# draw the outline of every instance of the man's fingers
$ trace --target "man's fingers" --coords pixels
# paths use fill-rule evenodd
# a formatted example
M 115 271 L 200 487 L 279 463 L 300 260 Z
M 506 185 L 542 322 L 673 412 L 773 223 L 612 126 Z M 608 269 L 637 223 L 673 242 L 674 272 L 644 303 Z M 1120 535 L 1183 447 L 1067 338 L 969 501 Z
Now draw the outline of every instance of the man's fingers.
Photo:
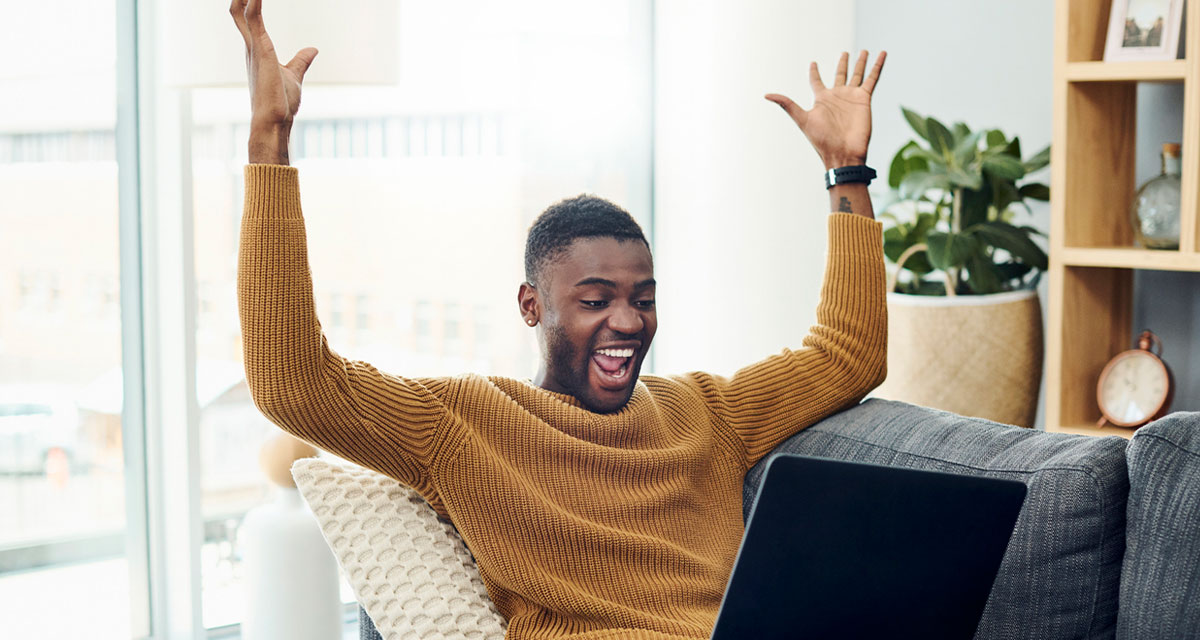
M 810 63 L 810 85 L 814 93 L 818 92 L 826 88 L 820 76 L 817 63 L 815 61 Z
M 839 58 L 835 76 L 834 87 L 846 85 L 848 65 L 848 52 L 843 52 Z
M 774 93 L 763 96 L 768 100 L 780 106 L 798 125 L 802 127 L 806 125 L 808 112 L 802 108 L 789 98 L 780 94 L 772 94 Z
M 233 19 L 246 44 L 248 49 L 250 45 L 250 35 L 246 24 L 245 13 L 246 0 L 233 0 L 230 7 L 230 12 Z
M 261 8 L 261 0 L 246 0 L 245 5 L 244 16 L 250 33 L 256 36 L 265 31 L 265 27 L 263 22 Z
M 881 51 L 878 55 L 875 63 L 870 72 L 864 80 L 862 86 L 868 93 L 872 93 L 883 69 L 887 54 L 886 51 Z
M 848 83 L 850 87 L 858 86 L 862 84 L 864 74 L 866 69 L 866 65 L 868 58 L 868 54 L 866 50 L 862 50 L 857 58 L 853 74 Z
M 301 50 L 284 66 L 293 71 L 294 71 L 301 80 L 318 53 L 317 48 L 309 47 Z

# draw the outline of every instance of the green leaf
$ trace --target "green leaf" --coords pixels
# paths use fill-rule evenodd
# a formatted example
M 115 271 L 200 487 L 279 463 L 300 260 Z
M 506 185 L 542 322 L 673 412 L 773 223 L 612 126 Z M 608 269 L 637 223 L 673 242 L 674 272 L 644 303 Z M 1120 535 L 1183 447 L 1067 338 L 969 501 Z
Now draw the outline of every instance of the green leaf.
M 1049 164 L 1051 150 L 1050 146 L 1048 146 L 1024 162 L 1024 166 L 1027 173 L 1031 173 L 1040 170 Z
M 971 131 L 965 123 L 957 122 L 953 126 L 953 135 L 956 142 L 960 141 L 971 135 Z
M 904 107 L 901 107 L 903 115 L 906 120 L 915 132 L 923 139 L 930 141 L 929 135 L 924 118 L 912 111 Z
M 1005 153 L 1019 161 L 1021 157 L 1021 149 L 1019 137 L 1014 136 L 1005 149 Z
M 926 118 L 926 126 L 929 136 L 930 145 L 934 152 L 944 155 L 953 150 L 954 146 L 953 134 L 940 122 L 932 117 Z
M 976 248 L 976 242 L 971 236 L 959 233 L 931 232 L 927 238 L 929 261 L 935 267 L 944 271 L 963 266 L 966 260 Z
M 918 214 L 917 218 L 910 236 L 914 244 L 926 242 L 928 232 L 934 229 L 938 220 L 938 216 L 933 213 L 923 212 Z
M 1048 201 L 1050 197 L 1050 189 L 1047 185 L 1039 183 L 1024 184 L 1019 190 L 1019 193 L 1022 198 L 1027 198 L 1042 201 Z
M 931 189 L 949 189 L 949 183 L 946 176 L 928 171 L 912 171 L 906 175 L 900 186 L 901 196 L 910 199 L 917 199 Z
M 908 150 L 915 147 L 919 148 L 916 142 L 911 140 L 900 148 L 894 156 L 889 168 L 888 179 L 889 186 L 894 189 L 899 187 L 901 182 L 905 176 L 911 169 L 906 154 Z
M 999 292 L 1004 288 L 1001 276 L 996 267 L 986 255 L 975 253 L 968 258 L 966 266 L 968 272 L 966 280 L 972 292 L 979 295 Z
M 986 142 L 988 147 L 991 148 L 1001 147 L 1007 145 L 1007 140 L 1003 132 L 997 129 L 992 129 L 987 132 Z
M 980 189 L 965 189 L 960 192 L 960 228 L 965 229 L 977 224 L 987 221 L 989 204 L 991 204 L 991 187 L 985 182 Z
M 1046 253 L 1035 243 L 1031 240 L 1027 232 L 1010 224 L 994 221 L 977 225 L 970 230 L 974 236 L 986 243 L 1006 251 L 1018 260 L 1042 271 L 1048 268 L 1048 259 Z
M 1003 215 L 1014 202 L 1018 202 L 1021 198 L 1018 190 L 1013 181 L 1001 179 L 993 179 L 989 181 L 992 185 L 992 200 L 991 204 L 995 209 L 998 215 Z
M 959 167 L 967 167 L 975 157 L 978 151 L 978 142 L 983 132 L 976 132 L 974 133 L 969 133 L 958 142 L 954 150 L 954 159 Z
M 995 265 L 997 271 L 1005 282 L 1009 282 L 1013 280 L 1022 280 L 1029 272 L 1033 270 L 1033 266 L 1028 264 L 1017 262 L 1007 262 Z M 1014 284 L 1011 288 L 1018 288 Z
M 983 184 L 983 177 L 978 169 L 972 170 L 967 170 L 956 168 L 952 168 L 947 171 L 946 176 L 952 188 L 956 187 L 960 187 L 968 189 L 979 189 Z
M 982 164 L 982 169 L 995 177 L 1004 180 L 1016 180 L 1022 178 L 1025 173 L 1024 167 L 1018 159 L 1005 155 L 989 155 L 984 157 Z
M 883 245 L 885 257 L 894 264 L 900 256 L 910 245 L 907 241 L 905 231 L 898 226 L 885 229 L 883 235 Z

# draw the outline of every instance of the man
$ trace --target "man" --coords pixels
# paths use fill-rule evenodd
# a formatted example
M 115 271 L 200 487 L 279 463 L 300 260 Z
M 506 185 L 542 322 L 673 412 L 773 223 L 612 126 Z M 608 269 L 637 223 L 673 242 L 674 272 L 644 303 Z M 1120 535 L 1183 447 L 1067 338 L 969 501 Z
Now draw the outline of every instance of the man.
M 300 84 L 317 51 L 307 48 L 281 66 L 262 21 L 261 0 L 234 0 L 231 12 L 247 46 L 252 112 L 238 286 L 248 381 L 257 404 L 272 420 L 294 435 L 415 487 L 439 513 L 453 521 L 477 560 L 482 577 L 513 638 L 705 638 L 710 633 L 742 534 L 741 487 L 745 471 L 779 443 L 824 416 L 855 403 L 885 377 L 886 320 L 881 238 L 862 177 L 854 169 L 836 173 L 831 195 L 829 260 L 817 325 L 799 350 L 785 351 L 726 378 L 700 373 L 668 377 L 638 375 L 656 330 L 653 266 L 649 247 L 633 219 L 608 201 L 587 197 L 559 202 L 534 222 L 527 245 L 526 280 L 517 291 L 521 318 L 537 331 L 543 361 L 533 381 L 471 375 L 443 378 L 403 378 L 339 357 L 327 346 L 314 310 L 295 169 L 288 167 L 288 134 L 300 102 Z M 815 63 L 810 72 L 816 103 L 807 112 L 782 95 L 768 94 L 803 130 L 829 170 L 864 165 L 870 133 L 870 96 L 884 64 L 882 53 L 868 75 L 864 51 L 848 79 L 848 55 L 841 56 L 833 88 L 822 85 Z

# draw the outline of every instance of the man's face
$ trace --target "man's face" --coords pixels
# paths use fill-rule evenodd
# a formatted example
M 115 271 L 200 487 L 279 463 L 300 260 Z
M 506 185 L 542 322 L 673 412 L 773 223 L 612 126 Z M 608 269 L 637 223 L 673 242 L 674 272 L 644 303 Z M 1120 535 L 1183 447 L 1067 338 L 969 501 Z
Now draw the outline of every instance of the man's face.
M 535 383 L 548 390 L 573 395 L 592 411 L 606 413 L 618 411 L 628 402 L 657 327 L 652 257 L 642 241 L 601 237 L 576 239 L 566 252 L 543 266 L 537 289 L 522 284 L 520 301 L 523 317 L 538 324 L 543 363 Z

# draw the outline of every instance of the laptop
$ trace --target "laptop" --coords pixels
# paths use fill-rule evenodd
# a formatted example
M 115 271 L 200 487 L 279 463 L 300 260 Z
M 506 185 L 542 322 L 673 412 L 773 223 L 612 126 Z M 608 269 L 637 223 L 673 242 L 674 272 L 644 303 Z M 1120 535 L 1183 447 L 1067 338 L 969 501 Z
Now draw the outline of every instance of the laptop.
M 1020 482 L 783 454 L 778 454 L 769 461 L 714 627 L 713 640 L 793 638 L 973 638 L 1025 497 L 1025 486 Z

